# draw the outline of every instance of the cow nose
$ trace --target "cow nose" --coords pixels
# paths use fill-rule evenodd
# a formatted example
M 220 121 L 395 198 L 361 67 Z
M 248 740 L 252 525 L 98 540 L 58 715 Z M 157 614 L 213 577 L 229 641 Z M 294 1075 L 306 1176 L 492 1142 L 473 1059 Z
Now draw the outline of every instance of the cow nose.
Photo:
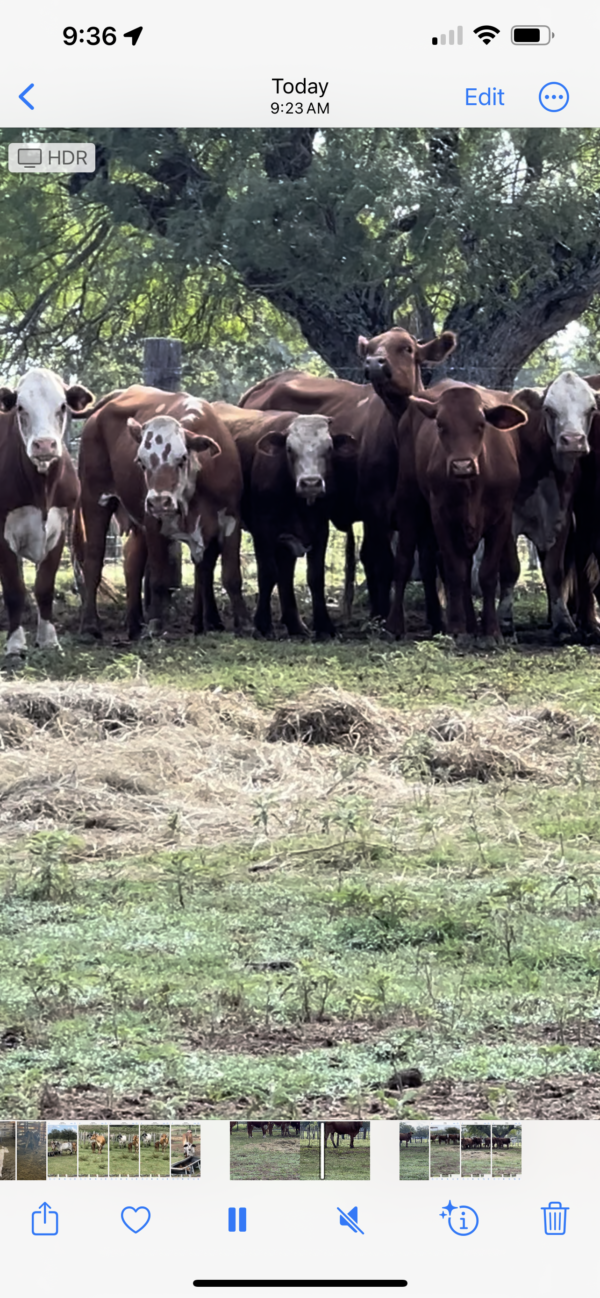
M 310 494 L 323 493 L 325 489 L 323 478 L 319 475 L 310 476 L 304 475 L 298 478 L 297 487 L 298 492 L 302 494 L 306 493 Z
M 561 434 L 559 438 L 559 449 L 572 454 L 586 454 L 589 450 L 589 445 L 585 433 L 568 431 Z
M 146 502 L 148 511 L 155 516 L 165 516 L 177 513 L 177 504 L 173 495 L 168 492 L 158 492 L 154 491 L 148 493 Z
M 389 377 L 391 373 L 386 357 L 374 355 L 367 358 L 365 362 L 365 375 L 367 379 L 383 375 Z
M 453 476 L 462 477 L 470 477 L 477 476 L 479 472 L 478 461 L 472 457 L 456 459 L 450 461 L 450 471 Z
M 55 438 L 46 437 L 33 439 L 31 446 L 31 452 L 32 456 L 42 458 L 52 457 L 58 454 L 58 444 Z

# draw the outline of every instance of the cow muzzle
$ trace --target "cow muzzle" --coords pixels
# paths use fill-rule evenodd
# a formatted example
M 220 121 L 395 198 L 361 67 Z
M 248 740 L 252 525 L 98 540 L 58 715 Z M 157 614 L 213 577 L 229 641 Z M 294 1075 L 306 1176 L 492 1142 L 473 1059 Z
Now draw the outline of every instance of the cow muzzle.
M 559 435 L 557 449 L 561 454 L 574 455 L 583 455 L 589 453 L 589 443 L 585 433 L 571 431 L 567 431 Z
M 52 462 L 58 458 L 60 453 L 58 441 L 54 438 L 49 437 L 47 438 L 37 438 L 32 440 L 29 445 L 28 450 L 29 457 L 41 473 L 46 471 Z
M 450 475 L 454 477 L 465 478 L 471 478 L 479 475 L 479 467 L 477 459 L 468 456 L 468 458 L 454 459 L 450 461 L 449 468 Z
M 373 381 L 382 378 L 391 378 L 391 369 L 386 357 L 374 355 L 366 358 L 364 368 L 365 378 L 369 381 Z
M 315 475 L 313 476 L 303 476 L 298 478 L 296 488 L 297 494 L 311 503 L 325 494 L 325 482 L 321 475 Z
M 158 519 L 170 519 L 175 517 L 179 512 L 179 507 L 175 496 L 167 492 L 149 492 L 146 499 L 146 507 L 149 513 L 154 517 Z

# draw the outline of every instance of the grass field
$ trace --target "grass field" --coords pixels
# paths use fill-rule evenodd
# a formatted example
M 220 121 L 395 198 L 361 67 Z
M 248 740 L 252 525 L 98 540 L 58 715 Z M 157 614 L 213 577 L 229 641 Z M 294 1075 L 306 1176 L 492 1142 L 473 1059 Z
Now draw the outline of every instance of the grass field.
M 109 1145 L 109 1177 L 139 1177 L 140 1156 L 139 1151 L 139 1126 L 115 1124 L 111 1123 L 109 1129 L 110 1136 Z M 126 1147 L 121 1147 L 118 1142 L 120 1136 L 125 1136 L 127 1143 Z M 130 1150 L 127 1145 L 132 1144 L 136 1135 L 138 1139 L 138 1146 Z
M 324 1160 L 324 1166 L 325 1180 L 370 1180 L 370 1139 L 368 1135 L 365 1140 L 357 1138 L 351 1150 L 349 1138 L 341 1139 L 338 1147 L 333 1148 L 330 1141 L 325 1145 Z
M 415 611 L 407 644 L 389 644 L 370 627 L 359 599 L 353 624 L 334 644 L 262 642 L 214 634 L 195 641 L 186 634 L 181 596 L 169 638 L 129 646 L 119 631 L 121 609 L 107 604 L 103 645 L 82 645 L 76 637 L 77 604 L 64 582 L 57 613 L 65 653 L 52 659 L 34 652 L 17 680 L 0 679 L 0 955 L 4 970 L 0 1009 L 12 1046 L 1 1055 L 0 1111 L 10 1116 L 158 1119 L 203 1116 L 385 1116 L 450 1118 L 600 1117 L 600 806 L 600 681 L 596 649 L 550 646 L 540 583 L 522 584 L 516 605 L 522 643 L 492 652 L 459 652 L 447 640 L 421 640 Z M 424 1086 L 400 1092 L 395 1075 L 407 1066 L 421 1070 Z M 339 571 L 328 586 L 332 604 L 339 596 Z
M 169 1126 L 157 1124 L 141 1124 L 140 1153 L 140 1176 L 169 1176 L 171 1160 L 168 1138 L 164 1148 L 154 1149 L 154 1143 L 165 1133 L 169 1138 Z M 152 1138 L 152 1144 L 149 1146 L 144 1143 L 145 1134 L 150 1134 Z
M 94 1126 L 79 1128 L 78 1153 L 78 1176 L 97 1177 L 103 1178 L 108 1177 L 109 1164 L 108 1147 L 108 1126 L 104 1124 L 98 1124 Z M 105 1136 L 106 1143 L 101 1151 L 92 1151 L 90 1140 L 81 1137 L 88 1133 Z
M 400 1142 L 399 1157 L 399 1174 L 400 1180 L 429 1180 L 429 1134 L 427 1126 L 423 1124 L 417 1124 L 412 1129 L 412 1138 L 410 1143 Z M 415 1140 L 415 1131 L 428 1137 L 424 1140 Z M 400 1131 L 411 1131 L 410 1124 L 401 1124 Z
M 230 1180 L 300 1180 L 300 1139 L 295 1137 L 264 1137 L 256 1130 L 250 1139 L 243 1128 L 230 1133 Z
M 300 1179 L 312 1180 L 320 1178 L 320 1127 L 315 1131 L 316 1124 L 308 1124 L 302 1123 L 301 1127 L 300 1142 Z M 309 1140 L 308 1129 L 309 1125 L 312 1127 Z
M 492 1177 L 503 1177 L 520 1176 L 522 1172 L 522 1149 L 520 1145 L 512 1145 L 505 1149 L 492 1149 Z
M 461 1152 L 461 1177 L 476 1177 L 489 1176 L 491 1173 L 491 1158 L 489 1149 L 465 1149 L 463 1148 Z
M 430 1159 L 430 1178 L 438 1178 L 460 1176 L 460 1145 L 440 1144 L 436 1142 L 431 1142 Z

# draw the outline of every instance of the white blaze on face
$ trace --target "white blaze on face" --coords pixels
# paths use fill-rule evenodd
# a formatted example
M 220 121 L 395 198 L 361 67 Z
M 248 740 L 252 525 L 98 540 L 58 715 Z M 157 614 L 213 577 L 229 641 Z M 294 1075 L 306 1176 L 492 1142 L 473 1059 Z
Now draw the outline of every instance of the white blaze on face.
M 190 497 L 189 455 L 186 444 L 185 431 L 177 420 L 167 416 L 156 416 L 143 425 L 137 458 L 145 473 L 147 486 L 146 507 L 151 513 L 164 518 L 182 513 Z
M 311 503 L 326 492 L 327 473 L 333 453 L 333 445 L 327 418 L 317 415 L 298 415 L 291 425 L 286 440 L 286 451 L 289 465 L 297 493 Z
M 46 472 L 50 464 L 62 455 L 68 416 L 67 396 L 64 386 L 56 375 L 45 369 L 31 369 L 20 380 L 17 386 L 16 413 L 17 425 L 28 455 L 40 472 Z
M 560 375 L 548 388 L 543 406 L 545 418 L 545 425 L 555 452 L 561 456 L 577 457 L 588 453 L 590 448 L 588 438 L 592 419 L 597 410 L 595 393 L 585 381 L 573 372 L 567 371 Z

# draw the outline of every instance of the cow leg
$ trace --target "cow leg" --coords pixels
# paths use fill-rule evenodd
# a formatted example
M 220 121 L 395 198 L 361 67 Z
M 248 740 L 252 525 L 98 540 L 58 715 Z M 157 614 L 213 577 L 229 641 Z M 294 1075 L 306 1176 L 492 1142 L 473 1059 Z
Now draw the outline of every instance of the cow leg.
M 569 518 L 569 523 L 561 532 L 544 556 L 542 565 L 549 598 L 552 633 L 555 640 L 562 642 L 572 639 L 576 633 L 575 624 L 568 610 L 565 597 L 565 565 L 564 560 L 568 531 L 571 523 Z
M 360 554 L 366 577 L 372 618 L 387 619 L 390 609 L 390 594 L 394 572 L 394 560 L 388 529 L 375 519 L 367 518 L 364 522 L 364 537 Z
M 34 587 L 34 595 L 38 610 L 38 623 L 36 637 L 36 646 L 42 649 L 59 649 L 58 638 L 52 620 L 52 614 L 56 575 L 59 566 L 64 544 L 64 531 L 55 546 L 48 553 L 38 567 Z
M 269 543 L 269 539 L 259 534 L 255 534 L 253 538 L 257 567 L 258 599 L 254 619 L 255 633 L 271 640 L 274 636 L 272 620 L 271 601 L 273 590 L 277 582 L 278 575 L 273 543 Z
M 432 635 L 442 633 L 444 629 L 442 612 L 437 585 L 437 546 L 433 535 L 420 536 L 418 548 L 419 552 L 419 567 L 424 591 L 426 611 L 426 616 Z
M 198 626 L 196 592 L 194 602 L 194 632 L 199 633 L 203 628 L 205 632 L 224 630 L 224 626 L 217 607 L 214 589 L 214 575 L 216 563 L 219 556 L 219 542 L 215 536 L 207 546 L 201 560 L 197 566 L 197 574 L 200 585 L 200 597 L 202 602 L 203 616 L 203 626 Z
M 5 649 L 5 656 L 25 655 L 26 651 L 26 637 L 22 622 L 26 599 L 26 595 L 21 566 L 17 557 L 3 539 L 0 543 L 0 578 L 9 625 Z
M 335 637 L 335 627 L 327 609 L 325 597 L 325 559 L 329 529 L 326 521 L 317 530 L 313 543 L 307 553 L 307 580 L 312 600 L 314 637 L 318 640 L 326 640 Z
M 242 593 L 242 579 L 240 559 L 241 525 L 238 519 L 233 531 L 222 539 L 222 581 L 230 602 L 232 612 L 235 631 L 241 632 L 247 631 L 250 625 L 250 615 Z
M 502 638 L 496 610 L 496 595 L 501 557 L 506 550 L 508 541 L 511 536 L 511 513 L 507 512 L 506 516 L 494 527 L 493 531 L 485 536 L 485 548 L 479 571 L 479 581 L 483 600 L 481 624 L 482 635 L 500 643 Z
M 297 605 L 294 584 L 294 577 L 296 562 L 296 556 L 287 543 L 277 545 L 277 584 L 280 602 L 282 620 L 287 629 L 290 636 L 297 636 L 305 638 L 309 635 L 308 629 L 300 616 Z
M 497 614 L 500 632 L 505 636 L 511 638 L 515 637 L 514 618 L 514 591 L 520 575 L 520 564 L 517 547 L 516 540 L 510 529 L 499 560 L 500 597 Z
M 396 549 L 394 568 L 394 585 L 390 610 L 386 622 L 386 630 L 395 638 L 404 638 L 405 632 L 404 601 L 405 590 L 413 569 L 414 557 L 418 539 L 418 528 L 413 509 L 407 504 L 398 510 L 398 539 Z
M 142 632 L 144 621 L 142 598 L 142 592 L 145 573 L 147 569 L 147 548 L 144 533 L 135 527 L 130 533 L 125 542 L 123 549 L 123 559 L 126 594 L 126 623 L 127 633 L 130 640 L 135 640 L 139 638 Z
M 151 636 L 161 632 L 166 609 L 170 601 L 170 570 L 169 543 L 160 533 L 153 521 L 147 514 L 145 530 L 148 560 L 149 582 L 150 587 L 147 617 L 147 634 Z
M 106 539 L 111 519 L 118 503 L 117 498 L 111 497 L 106 504 L 92 503 L 82 498 L 82 509 L 86 535 L 83 565 L 84 595 L 79 633 L 101 639 L 102 629 L 97 608 L 97 593 L 101 579 L 105 553 Z
M 468 626 L 466 610 L 468 602 L 466 594 L 473 603 L 470 592 L 470 571 L 471 565 L 467 554 L 458 550 L 453 541 L 451 528 L 446 526 L 444 518 L 438 513 L 434 518 L 434 525 L 439 547 L 444 557 L 444 577 L 447 600 L 447 625 L 449 634 L 460 639 L 470 634 Z M 467 582 L 469 587 L 467 592 Z

